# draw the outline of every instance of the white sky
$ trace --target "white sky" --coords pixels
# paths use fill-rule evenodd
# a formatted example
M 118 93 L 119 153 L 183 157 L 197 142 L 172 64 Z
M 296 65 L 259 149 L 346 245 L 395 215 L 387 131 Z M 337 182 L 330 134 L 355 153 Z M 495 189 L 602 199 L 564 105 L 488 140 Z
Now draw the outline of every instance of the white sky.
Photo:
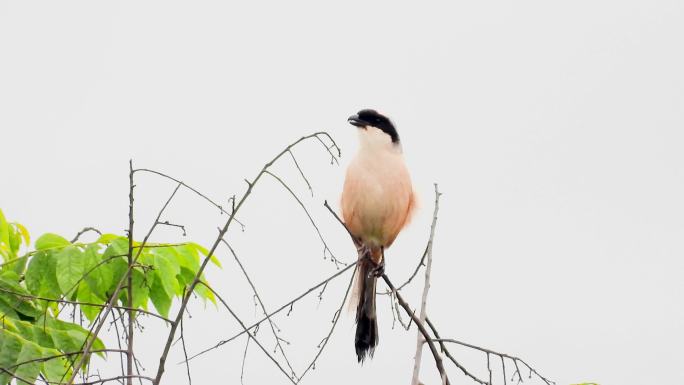
M 337 203 L 346 164 L 355 150 L 356 136 L 346 117 L 364 107 L 377 107 L 396 121 L 423 208 L 388 253 L 388 274 L 398 283 L 410 273 L 424 247 L 432 211 L 432 182 L 438 182 L 443 195 L 436 240 L 433 282 L 427 311 L 444 335 L 520 356 L 560 385 L 588 381 L 607 384 L 682 383 L 684 235 L 684 41 L 684 4 L 680 1 L 610 1 L 422 2 L 420 6 L 386 2 L 248 2 L 0 2 L 0 7 L 0 133 L 2 160 L 0 205 L 9 219 L 24 223 L 35 237 L 48 231 L 71 235 L 86 225 L 121 234 L 127 223 L 127 161 L 173 174 L 221 202 L 244 191 L 245 183 L 282 147 L 304 134 L 327 129 L 343 148 L 342 166 L 332 166 L 315 142 L 294 151 L 315 188 L 313 199 L 287 159 L 276 167 L 311 210 L 336 255 L 351 261 L 355 249 L 321 204 L 325 200 Z M 244 233 L 235 228 L 229 236 L 269 307 L 273 309 L 334 271 L 305 215 L 276 182 L 264 179 L 239 217 L 248 225 Z M 374 360 L 357 366 L 353 349 L 353 316 L 346 315 L 306 384 L 409 384 L 416 332 L 393 328 L 387 299 L 379 302 L 381 344 Z M 291 317 L 277 317 L 294 368 L 301 371 L 315 353 L 343 292 L 345 278 L 329 286 L 318 309 L 315 294 L 295 307 Z M 164 218 L 187 225 L 190 239 L 209 245 L 224 217 L 188 192 L 182 193 Z M 226 312 L 194 303 L 185 326 L 191 354 L 239 330 Z M 192 362 L 194 384 L 238 383 L 245 338 Z M 225 249 L 220 249 L 224 269 L 210 269 L 209 278 L 247 323 L 255 319 L 251 293 Z M 145 174 L 137 178 L 138 238 L 174 186 Z M 250 343 L 244 384 L 288 384 L 262 353 Z M 152 320 L 137 339 L 148 374 L 154 374 L 166 329 Z M 183 354 L 176 345 L 165 377 L 168 384 L 185 384 L 185 367 L 175 364 Z M 485 358 L 454 348 L 454 353 L 480 376 L 486 376 Z M 426 351 L 422 377 L 428 385 L 438 384 L 430 354 Z M 175 229 L 161 229 L 155 240 L 183 240 Z M 470 383 L 451 365 L 452 384 Z M 417 307 L 420 286 L 405 293 Z M 264 327 L 259 334 L 269 349 L 273 346 Z

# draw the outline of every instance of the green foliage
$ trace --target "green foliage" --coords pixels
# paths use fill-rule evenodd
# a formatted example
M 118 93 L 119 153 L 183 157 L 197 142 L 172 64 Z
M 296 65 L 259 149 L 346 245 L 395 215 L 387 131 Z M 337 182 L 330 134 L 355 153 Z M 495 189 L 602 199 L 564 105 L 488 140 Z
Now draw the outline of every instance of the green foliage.
M 18 223 L 8 223 L 1 209 L 0 211 L 0 257 L 5 263 L 10 262 L 14 265 L 14 269 L 18 274 L 24 269 L 26 262 L 26 258 L 20 258 L 18 257 L 21 246 L 23 244 L 28 247 L 30 243 L 30 237 L 29 233 L 25 227 Z
M 124 286 L 129 272 L 128 256 L 129 248 L 128 238 L 113 234 L 103 234 L 93 243 L 72 243 L 62 236 L 50 233 L 44 234 L 35 241 L 33 250 L 20 255 L 21 246 L 30 247 L 30 235 L 23 225 L 7 222 L 0 210 L 0 255 L 2 259 L 0 266 L 0 369 L 0 385 L 8 385 L 14 375 L 32 383 L 41 374 L 50 381 L 59 381 L 65 373 L 69 376 L 88 336 L 88 330 L 78 324 L 60 319 L 60 314 L 68 307 L 76 307 L 91 323 L 95 320 L 119 285 Z M 201 246 L 193 243 L 171 244 L 142 244 L 133 242 L 132 257 L 135 262 L 130 270 L 133 296 L 131 307 L 147 311 L 150 301 L 159 315 L 167 317 L 174 299 L 182 297 L 197 275 L 202 260 L 209 252 Z M 214 295 L 202 285 L 197 285 L 194 292 L 203 300 L 215 303 Z M 115 306 L 128 306 L 128 290 L 120 290 Z M 104 344 L 98 338 L 93 345 L 94 352 L 105 349 Z M 212 263 L 221 266 L 212 255 Z

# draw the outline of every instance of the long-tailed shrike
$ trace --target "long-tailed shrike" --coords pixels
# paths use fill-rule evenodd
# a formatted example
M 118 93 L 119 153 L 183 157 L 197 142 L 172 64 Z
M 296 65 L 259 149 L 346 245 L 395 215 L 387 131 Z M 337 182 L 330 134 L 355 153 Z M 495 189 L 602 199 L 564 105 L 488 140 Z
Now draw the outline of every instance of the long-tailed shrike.
M 341 199 L 342 215 L 358 250 L 358 262 L 355 291 L 352 300 L 356 307 L 356 323 L 355 348 L 358 360 L 362 362 L 368 356 L 372 357 L 378 340 L 375 299 L 377 277 L 382 274 L 384 267 L 384 250 L 391 245 L 401 230 L 407 223 L 415 206 L 414 195 L 409 174 L 404 162 L 399 136 L 392 122 L 386 117 L 374 110 L 365 109 L 348 118 L 348 122 L 357 127 L 360 140 L 360 148 L 348 168 Z

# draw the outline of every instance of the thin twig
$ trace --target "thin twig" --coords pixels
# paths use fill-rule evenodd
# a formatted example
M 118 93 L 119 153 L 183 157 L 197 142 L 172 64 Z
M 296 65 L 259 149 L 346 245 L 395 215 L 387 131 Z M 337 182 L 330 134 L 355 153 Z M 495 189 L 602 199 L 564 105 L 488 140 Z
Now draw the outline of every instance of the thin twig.
M 325 258 L 326 252 L 330 254 L 331 259 L 339 270 L 339 264 L 347 265 L 347 263 L 338 260 L 334 255 L 328 246 L 317 225 L 306 207 L 303 203 L 290 187 L 280 178 L 276 175 L 269 171 L 265 171 L 265 173 L 271 176 L 275 179 L 288 191 L 301 207 L 307 216 L 310 222 L 314 228 L 318 235 L 324 247 L 323 254 L 324 252 L 324 260 Z
M 450 384 L 442 359 L 431 337 L 416 315 L 412 311 L 408 304 L 398 292 L 386 274 L 383 274 L 382 277 L 387 286 L 393 291 L 399 303 L 405 311 L 411 318 L 425 339 L 435 360 L 436 367 L 444 384 Z
M 182 346 L 183 352 L 185 359 L 186 369 L 188 380 L 189 385 L 192 385 L 192 379 L 190 369 L 190 365 L 187 359 L 188 359 L 187 350 L 185 342 L 185 339 L 183 325 L 183 318 L 181 318 L 180 323 L 180 335 Z
M 14 365 L 4 368 L 9 370 L 28 364 L 36 362 L 45 362 L 54 359 L 76 355 L 82 354 L 82 351 L 77 351 L 73 352 L 69 352 L 57 354 L 50 356 L 32 359 L 13 364 Z M 125 354 L 127 351 L 123 349 L 96 349 L 91 351 L 91 353 L 102 353 L 113 352 Z
M 119 349 L 122 349 L 122 338 L 119 332 L 118 325 L 115 320 L 112 324 L 114 327 L 115 332 L 116 336 L 117 346 L 118 344 Z M 128 352 L 127 350 L 123 350 L 126 354 L 120 355 L 119 356 L 119 361 L 120 365 L 121 373 L 125 373 L 124 362 L 124 357 L 125 357 Z
M 398 292 L 386 274 L 382 274 L 382 278 L 396 297 L 399 304 L 403 307 L 406 312 L 416 324 L 421 333 L 425 338 L 435 360 L 436 366 L 441 378 L 446 385 L 450 384 L 446 371 L 443 365 L 443 362 L 434 344 L 431 340 L 431 337 L 425 328 L 420 322 L 408 304 Z M 346 229 L 350 236 L 354 239 L 349 230 L 340 218 L 330 207 L 326 201 L 325 205 L 342 226 Z
M 136 172 L 144 172 L 156 175 L 173 181 L 180 184 L 189 190 L 202 198 L 208 202 L 215 207 L 219 209 L 222 214 L 230 215 L 223 207 L 193 187 L 182 181 L 164 173 L 154 170 L 143 168 L 139 168 L 134 170 Z M 245 228 L 245 224 L 236 218 L 233 220 L 240 225 L 243 231 Z
M 251 338 L 249 336 L 246 341 L 243 357 L 242 361 L 241 370 L 240 380 L 241 384 L 244 384 L 243 380 L 244 378 L 244 371 L 246 359 L 250 341 L 251 341 Z
M 492 384 L 492 372 L 490 364 L 490 353 L 486 353 L 487 355 L 487 367 L 489 375 L 489 384 Z M 440 344 L 443 344 L 443 342 L 440 342 Z
M 213 255 L 216 249 L 228 230 L 236 215 L 244 203 L 251 194 L 254 187 L 271 166 L 292 148 L 301 142 L 313 138 L 318 138 L 320 141 L 319 135 L 325 135 L 332 140 L 327 133 L 318 132 L 301 138 L 289 145 L 271 160 L 263 166 L 261 170 L 251 182 L 247 180 L 248 188 L 234 207 L 228 219 L 225 223 L 220 232 L 196 273 L 194 278 L 189 286 L 188 291 L 181 303 L 175 320 L 171 327 L 163 352 L 160 358 L 158 370 L 155 379 L 155 385 L 159 384 L 164 373 L 166 358 L 167 357 L 180 319 L 194 289 L 199 282 L 206 266 Z
M 128 235 L 128 246 L 127 261 L 128 265 L 127 276 L 127 305 L 129 308 L 126 312 L 128 317 L 127 334 L 127 369 L 126 373 L 129 377 L 127 379 L 127 385 L 133 385 L 133 358 L 134 326 L 134 320 L 135 314 L 133 310 L 133 279 L 133 252 L 134 208 L 134 176 L 132 158 L 129 162 L 129 226 L 127 231 Z
M 454 365 L 458 368 L 468 377 L 482 385 L 491 385 L 491 369 L 490 372 L 490 379 L 488 383 L 480 379 L 476 376 L 471 373 L 461 364 L 453 357 L 448 349 L 444 343 L 445 342 L 440 341 L 440 336 L 436 328 L 432 323 L 428 317 L 426 317 L 426 322 L 435 336 L 435 341 L 439 342 L 441 351 L 447 356 Z M 489 366 L 489 360 L 488 363 Z
M 32 295 L 24 294 L 0 287 L 0 292 L 3 292 L 14 295 L 18 297 L 35 300 L 58 303 L 63 304 L 85 306 L 89 306 L 101 308 L 106 308 L 110 306 L 106 304 L 91 303 L 89 302 L 74 301 L 59 299 L 55 299 Z M 153 312 L 147 311 L 143 309 L 138 309 L 126 306 L 112 305 L 112 309 L 131 310 L 136 311 L 165 321 L 172 324 L 171 320 Z
M 312 197 L 314 196 L 312 187 L 296 159 L 292 151 L 288 151 L 296 167 L 306 184 L 310 192 Z
M 115 302 L 117 301 L 121 290 L 133 266 L 131 263 L 124 275 L 119 281 L 106 306 L 101 313 L 103 313 L 100 320 L 92 332 L 89 329 L 89 335 L 86 339 L 84 352 L 75 368 L 74 372 L 66 385 L 73 385 L 76 377 L 81 368 L 86 361 L 90 350 L 107 318 L 111 312 Z M 143 240 L 142 245 L 146 243 L 156 226 L 159 219 L 172 200 L 181 186 L 178 184 L 159 212 L 156 219 Z M 135 263 L 141 254 L 143 249 L 141 246 L 132 262 Z
M 284 304 L 264 317 L 254 323 L 246 328 L 249 330 L 256 328 L 264 321 L 269 318 L 289 307 L 317 289 L 343 274 L 350 269 L 356 266 L 356 262 L 346 267 L 307 290 L 290 301 Z M 244 330 L 224 340 L 219 341 L 218 343 L 210 347 L 191 356 L 189 360 L 196 358 L 232 341 L 246 333 L 246 331 Z
M 73 243 L 77 242 L 81 235 L 82 235 L 85 233 L 90 231 L 95 232 L 100 235 L 102 235 L 102 232 L 99 230 L 93 227 L 85 227 L 81 230 L 80 230 L 70 242 L 70 243 L 74 244 Z
M 99 378 L 96 380 L 90 381 L 86 381 L 79 383 L 75 383 L 72 385 L 90 385 L 103 384 L 108 382 L 117 381 L 129 378 L 138 378 L 143 379 L 149 381 L 154 381 L 150 377 L 138 375 L 129 376 L 125 375 L 118 376 L 107 378 Z M 15 375 L 11 372 L 4 368 L 0 368 L 0 371 L 4 372 L 8 374 L 12 377 L 23 383 L 30 385 L 34 385 L 34 382 L 24 378 Z M 47 384 L 63 385 L 63 382 L 59 381 L 43 381 Z
M 314 368 L 317 360 L 321 355 L 323 351 L 327 345 L 340 317 L 342 310 L 347 299 L 349 293 L 354 281 L 354 277 L 356 273 L 356 268 L 355 268 L 346 290 L 343 298 L 341 302 L 340 306 L 336 312 L 333 317 L 332 325 L 328 333 L 323 342 L 319 345 L 319 349 L 311 362 L 304 371 L 297 382 L 298 384 L 309 371 Z
M 485 348 L 458 340 L 446 338 L 437 338 L 432 341 L 438 342 L 440 341 L 448 343 L 452 343 L 456 344 L 493 355 L 509 359 L 513 361 L 518 361 L 527 367 L 534 374 L 548 385 L 554 384 L 556 383 L 552 381 L 539 374 L 536 370 L 529 365 L 521 358 L 504 353 L 497 352 L 490 349 Z
M 264 315 L 269 314 L 256 288 L 236 253 L 229 243 L 222 239 L 222 243 L 227 246 L 241 270 L 253 291 L 254 295 L 260 306 Z M 294 374 L 295 372 L 280 342 L 280 337 L 279 337 L 273 322 L 270 317 L 267 320 L 269 324 L 271 330 L 276 341 L 276 348 L 279 349 L 290 371 Z
M 506 371 L 504 357 L 502 356 L 500 356 L 501 361 L 502 365 L 503 378 L 504 384 L 505 385 L 507 384 L 506 379 Z
M 182 234 L 184 237 L 187 236 L 186 230 L 184 225 L 177 224 L 169 222 L 168 220 L 164 221 L 159 222 L 159 224 L 168 226 L 173 227 L 179 228 L 182 230 Z
M 271 360 L 290 381 L 294 384 L 296 383 L 285 370 L 280 364 L 268 351 L 256 338 L 248 329 L 243 322 L 221 296 L 212 288 L 208 285 L 201 281 L 202 284 L 216 296 L 216 297 L 229 312 L 234 319 L 239 323 L 241 327 L 248 335 Z M 158 382 L 155 382 L 156 385 Z
M 426 317 L 427 298 L 430 286 L 430 282 L 432 262 L 432 249 L 439 208 L 439 199 L 441 194 L 438 189 L 438 185 L 434 183 L 435 199 L 433 216 L 428 244 L 426 251 L 427 257 L 427 263 L 425 273 L 425 277 L 418 322 L 422 325 L 424 324 Z M 425 339 L 419 331 L 417 334 L 416 349 L 412 379 L 412 385 L 419 385 L 419 377 L 423 346 Z

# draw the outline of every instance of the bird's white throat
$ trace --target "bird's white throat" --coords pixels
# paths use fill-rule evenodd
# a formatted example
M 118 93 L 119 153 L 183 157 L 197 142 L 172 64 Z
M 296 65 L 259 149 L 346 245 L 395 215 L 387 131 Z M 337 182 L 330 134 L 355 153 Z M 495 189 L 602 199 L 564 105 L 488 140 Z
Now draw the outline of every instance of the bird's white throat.
M 382 152 L 401 153 L 401 146 L 397 143 L 393 143 L 390 136 L 378 128 L 372 127 L 368 127 L 358 130 L 360 141 L 359 153 L 368 152 L 375 153 Z

